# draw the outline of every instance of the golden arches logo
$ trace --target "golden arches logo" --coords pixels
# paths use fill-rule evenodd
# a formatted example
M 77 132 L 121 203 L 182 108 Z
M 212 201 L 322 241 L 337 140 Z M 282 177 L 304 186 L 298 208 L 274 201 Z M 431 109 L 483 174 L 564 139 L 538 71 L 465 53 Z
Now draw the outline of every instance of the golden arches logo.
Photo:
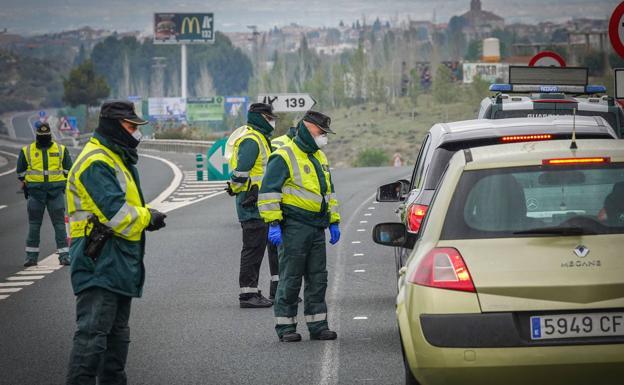
M 194 34 L 192 33 L 200 34 L 201 32 L 200 23 L 198 18 L 196 17 L 185 17 L 183 20 L 181 27 L 181 34 L 189 34 L 187 33 Z

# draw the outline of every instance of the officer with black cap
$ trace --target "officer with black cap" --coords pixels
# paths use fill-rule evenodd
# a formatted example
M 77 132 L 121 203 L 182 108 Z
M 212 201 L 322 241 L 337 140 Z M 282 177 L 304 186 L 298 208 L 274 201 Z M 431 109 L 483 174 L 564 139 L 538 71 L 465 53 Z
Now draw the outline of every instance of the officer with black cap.
M 259 213 L 269 226 L 268 240 L 279 247 L 279 280 L 274 307 L 276 322 L 275 328 L 281 342 L 292 342 L 301 341 L 301 335 L 296 332 L 297 326 L 298 296 L 304 276 L 304 313 L 311 340 L 332 340 L 338 335 L 329 329 L 325 296 L 327 284 L 325 229 L 329 228 L 331 244 L 336 244 L 340 239 L 338 203 L 336 198 L 328 161 L 321 149 L 327 144 L 331 120 L 327 115 L 310 110 L 299 123 L 293 141 L 279 148 L 270 156 L 258 200 Z
M 259 192 L 269 156 L 271 152 L 270 138 L 275 126 L 275 117 L 271 104 L 255 103 L 250 106 L 246 128 L 243 133 L 235 142 L 230 163 L 233 173 L 228 185 L 228 192 L 232 195 L 236 195 L 236 206 L 238 218 L 242 228 L 242 237 L 243 245 L 241 253 L 239 280 L 240 289 L 239 302 L 241 308 L 262 308 L 272 306 L 273 302 L 263 296 L 258 289 L 259 273 L 266 248 L 268 225 L 261 219 L 257 204 Z M 272 278 L 278 278 L 277 260 L 271 257 L 269 261 Z
M 37 265 L 39 254 L 40 232 L 46 206 L 54 228 L 56 244 L 60 265 L 70 265 L 65 224 L 65 213 L 64 194 L 68 172 L 72 165 L 72 160 L 66 147 L 53 141 L 49 124 L 45 122 L 37 122 L 35 126 L 36 130 L 36 141 L 22 148 L 19 154 L 16 169 L 17 175 L 22 184 L 22 189 L 28 202 L 27 206 L 29 222 L 29 231 L 26 242 L 26 255 L 24 267 Z
M 129 329 L 128 325 L 132 297 L 141 297 L 145 276 L 143 259 L 145 248 L 145 231 L 154 231 L 165 227 L 165 214 L 146 206 L 140 185 L 136 164 L 138 160 L 137 147 L 141 138 L 139 126 L 149 123 L 136 115 L 133 104 L 125 101 L 113 101 L 102 104 L 99 123 L 94 135 L 84 148 L 69 173 L 66 193 L 72 243 L 70 249 L 72 261 L 71 280 L 74 293 L 77 297 L 76 306 L 77 329 L 75 333 L 66 384 L 95 384 L 97 379 L 99 384 L 123 384 L 127 382 L 125 368 L 129 342 Z

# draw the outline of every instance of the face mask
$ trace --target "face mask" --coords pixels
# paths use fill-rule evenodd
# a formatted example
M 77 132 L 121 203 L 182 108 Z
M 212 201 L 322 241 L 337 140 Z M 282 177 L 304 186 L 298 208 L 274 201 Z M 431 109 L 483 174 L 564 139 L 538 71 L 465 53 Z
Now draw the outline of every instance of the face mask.
M 38 143 L 43 146 L 46 146 L 50 144 L 52 140 L 52 139 L 51 135 L 37 135 L 36 138 L 37 143 Z
M 275 128 L 276 126 L 276 121 L 274 120 L 269 120 L 268 122 L 271 126 L 271 127 Z
M 314 137 L 314 140 L 316 144 L 319 149 L 324 147 L 324 146 L 328 144 L 328 138 L 327 134 L 322 134 L 322 135 Z
M 132 137 L 138 142 L 140 142 L 142 138 L 142 134 L 140 130 L 138 129 L 137 129 L 132 133 Z

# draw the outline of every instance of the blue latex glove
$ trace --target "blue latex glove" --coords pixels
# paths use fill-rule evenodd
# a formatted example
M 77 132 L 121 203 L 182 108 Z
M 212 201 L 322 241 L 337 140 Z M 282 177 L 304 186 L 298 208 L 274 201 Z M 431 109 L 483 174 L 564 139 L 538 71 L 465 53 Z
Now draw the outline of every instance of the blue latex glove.
M 277 225 L 270 225 L 268 235 L 268 239 L 273 245 L 278 246 L 282 243 L 282 233 L 281 228 L 279 224 L 275 224 Z
M 329 226 L 330 236 L 330 244 L 335 244 L 339 241 L 341 232 L 340 234 L 339 224 L 338 223 L 334 223 Z

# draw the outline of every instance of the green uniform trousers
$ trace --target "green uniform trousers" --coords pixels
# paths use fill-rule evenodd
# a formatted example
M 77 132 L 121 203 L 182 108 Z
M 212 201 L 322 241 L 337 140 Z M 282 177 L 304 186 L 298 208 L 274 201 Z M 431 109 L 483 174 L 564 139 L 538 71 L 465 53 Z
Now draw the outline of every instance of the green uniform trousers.
M 45 210 L 47 208 L 55 233 L 55 239 L 58 253 L 61 258 L 67 258 L 69 250 L 66 237 L 67 237 L 64 218 L 65 218 L 65 204 L 64 195 L 61 190 L 53 193 L 48 192 L 45 197 L 42 197 L 30 195 L 27 202 L 27 207 L 29 223 L 29 230 L 26 242 L 26 260 L 37 262 L 39 255 L 40 233 Z
M 284 333 L 296 331 L 297 322 L 298 299 L 303 277 L 305 281 L 304 292 L 304 314 L 310 334 L 314 335 L 328 328 L 327 317 L 327 306 L 325 300 L 327 282 L 325 229 L 308 225 L 294 220 L 285 219 L 281 224 L 283 242 L 279 249 L 279 281 L 274 306 L 274 314 L 276 318 L 276 333 L 281 337 Z

